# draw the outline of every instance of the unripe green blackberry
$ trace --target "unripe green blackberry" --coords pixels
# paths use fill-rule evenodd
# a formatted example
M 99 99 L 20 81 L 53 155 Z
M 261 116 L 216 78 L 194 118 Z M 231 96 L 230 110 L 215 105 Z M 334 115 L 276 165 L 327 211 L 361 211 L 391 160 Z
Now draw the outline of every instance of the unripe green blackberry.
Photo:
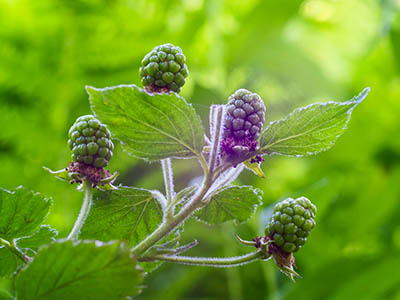
M 104 125 L 92 115 L 86 115 L 78 118 L 69 130 L 69 135 L 68 145 L 72 152 L 72 160 L 75 162 L 79 162 L 96 167 L 104 167 L 107 165 L 113 154 L 114 146 L 110 138 L 111 136 L 110 132 L 105 125 Z
M 185 83 L 185 79 L 188 75 L 188 69 L 185 63 L 186 58 L 183 54 L 181 49 L 178 47 L 168 43 L 156 47 L 143 58 L 139 72 L 143 86 L 148 90 L 152 92 L 159 92 L 165 90 L 169 91 L 171 90 L 178 93 Z
M 315 225 L 316 206 L 311 203 L 311 201 L 304 197 L 302 197 L 295 199 L 289 198 L 275 205 L 272 218 L 266 227 L 265 232 L 266 236 L 273 240 L 275 245 L 279 246 L 284 251 L 289 253 L 298 251 L 306 241 L 306 240 L 311 230 Z
M 228 98 L 229 101 L 226 107 L 226 111 L 224 135 L 225 138 L 230 137 L 239 140 L 249 138 L 256 140 L 261 132 L 265 119 L 265 113 L 266 109 L 263 101 L 260 96 L 245 89 L 240 89 Z

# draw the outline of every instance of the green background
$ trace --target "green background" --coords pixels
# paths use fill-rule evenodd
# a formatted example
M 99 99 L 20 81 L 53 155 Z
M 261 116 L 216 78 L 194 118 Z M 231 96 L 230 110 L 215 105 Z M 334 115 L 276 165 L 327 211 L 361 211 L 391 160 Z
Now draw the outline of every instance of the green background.
M 235 232 L 248 239 L 261 234 L 271 212 L 271 204 L 286 197 L 308 196 L 318 207 L 317 224 L 306 245 L 296 255 L 298 270 L 304 277 L 294 284 L 277 271 L 272 262 L 256 263 L 233 269 L 215 269 L 165 264 L 145 279 L 146 288 L 137 299 L 274 299 L 400 299 L 400 0 L 247 0 L 145 1 L 141 0 L 0 0 L 0 187 L 9 188 L 24 185 L 53 198 L 55 202 L 48 222 L 65 238 L 77 215 L 82 195 L 72 186 L 55 179 L 43 170 L 42 165 L 58 170 L 68 165 L 70 157 L 66 142 L 68 129 L 78 116 L 90 113 L 85 85 L 101 87 L 123 84 L 140 84 L 138 70 L 141 58 L 156 45 L 168 42 L 181 46 L 186 56 L 190 74 L 181 94 L 192 103 L 207 127 L 209 104 L 225 103 L 228 96 L 239 88 L 246 88 L 261 95 L 267 107 L 267 121 L 276 120 L 298 107 L 317 101 L 346 101 L 367 86 L 371 87 L 371 94 L 354 112 L 349 128 L 333 149 L 315 156 L 303 158 L 269 157 L 263 165 L 266 179 L 257 178 L 246 170 L 237 183 L 254 185 L 264 191 L 263 204 L 252 221 L 238 226 L 233 224 L 211 227 L 192 221 L 187 222 L 182 237 L 183 243 L 198 239 L 200 245 L 187 254 L 207 256 L 237 255 L 251 250 L 239 245 L 232 236 Z M 146 188 L 163 189 L 159 163 L 147 164 L 127 155 L 118 146 L 108 169 L 120 171 L 119 183 Z M 178 189 L 202 173 L 194 160 L 174 161 L 176 185 Z

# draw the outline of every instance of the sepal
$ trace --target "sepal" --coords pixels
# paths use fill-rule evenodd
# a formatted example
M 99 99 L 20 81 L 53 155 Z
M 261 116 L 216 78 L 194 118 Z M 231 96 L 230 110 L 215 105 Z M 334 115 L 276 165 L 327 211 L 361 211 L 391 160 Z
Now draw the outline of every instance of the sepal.
M 114 186 L 113 184 L 116 179 L 119 175 L 119 172 L 115 172 L 110 176 L 105 178 L 99 181 L 99 183 L 97 186 L 98 189 L 102 191 L 113 190 L 118 190 L 118 187 Z
M 265 177 L 263 170 L 261 168 L 261 162 L 265 160 L 258 155 L 257 155 L 252 158 L 245 161 L 244 164 L 245 167 L 256 175 L 264 179 Z
M 43 169 L 47 171 L 51 174 L 55 176 L 54 177 L 60 180 L 66 181 L 70 182 L 72 178 L 71 177 L 70 172 L 69 174 L 68 168 L 66 168 L 56 171 L 54 171 L 44 166 L 43 165 Z
M 92 184 L 93 187 L 97 187 L 97 189 L 102 191 L 111 190 L 118 190 L 118 187 L 114 186 L 113 184 L 119 174 L 118 172 L 114 172 L 111 176 L 111 173 L 103 168 L 97 168 L 92 166 L 76 162 L 72 162 L 68 167 L 60 170 L 54 171 L 46 167 L 42 168 L 47 171 L 58 179 L 65 181 L 67 181 L 72 184 L 77 183 L 79 184 L 78 189 L 82 189 L 82 185 L 85 180 L 89 180 Z M 85 168 L 82 167 L 83 164 Z

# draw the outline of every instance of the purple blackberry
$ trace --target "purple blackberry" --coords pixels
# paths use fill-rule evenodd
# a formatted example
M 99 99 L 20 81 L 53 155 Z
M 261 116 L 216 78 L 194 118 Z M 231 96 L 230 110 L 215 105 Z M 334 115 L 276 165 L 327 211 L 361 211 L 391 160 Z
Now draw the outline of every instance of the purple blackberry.
M 259 136 L 265 120 L 265 114 L 266 108 L 260 96 L 245 89 L 240 89 L 228 98 L 228 103 L 226 106 L 226 115 L 224 123 L 223 139 L 221 144 L 222 148 L 222 154 L 229 156 L 235 155 L 240 156 L 256 150 L 258 144 L 257 139 Z
M 245 89 L 240 89 L 228 98 L 229 101 L 226 107 L 226 113 L 225 124 L 224 137 L 232 137 L 238 140 L 246 138 L 257 139 L 263 126 L 265 118 L 265 106 L 260 96 Z

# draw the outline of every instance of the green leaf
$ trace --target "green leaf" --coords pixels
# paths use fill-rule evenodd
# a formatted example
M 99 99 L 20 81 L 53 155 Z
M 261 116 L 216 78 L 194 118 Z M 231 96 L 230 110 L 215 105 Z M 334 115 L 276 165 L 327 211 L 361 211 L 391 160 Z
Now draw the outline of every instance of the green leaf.
M 14 190 L 10 191 L 0 188 L 0 236 L 8 240 L 13 238 L 31 235 L 33 233 L 34 233 L 47 217 L 50 207 L 52 203 L 51 199 L 45 198 L 42 194 L 34 192 L 24 187 L 19 187 Z
M 244 222 L 245 221 L 252 217 L 258 205 L 262 203 L 262 191 L 250 186 L 229 186 L 220 190 L 214 195 L 212 196 L 209 204 L 204 208 L 196 213 L 197 219 L 209 224 L 220 224 L 232 220 L 238 223 Z
M 120 186 L 118 190 L 102 192 L 95 192 L 92 207 L 88 217 L 81 231 L 80 239 L 95 239 L 103 241 L 118 240 L 127 240 L 130 246 L 136 245 L 157 228 L 162 221 L 163 215 L 163 207 L 150 191 L 132 187 Z
M 129 248 L 121 242 L 115 242 L 106 244 L 99 242 L 84 242 L 60 241 L 41 249 L 33 261 L 16 276 L 16 290 L 18 299 L 31 300 L 35 299 L 48 300 L 68 300 L 72 299 L 81 300 L 119 300 L 124 299 L 128 296 L 134 296 L 139 293 L 138 286 L 142 280 L 141 272 L 138 268 L 136 262 L 131 256 Z
M 166 94 L 157 94 L 151 95 L 134 85 L 122 85 L 100 89 L 88 86 L 86 89 L 90 97 L 91 107 L 97 118 L 106 124 L 114 136 L 121 141 L 125 150 L 132 155 L 150 161 L 159 160 L 170 157 L 185 158 L 200 154 L 204 143 L 204 134 L 201 121 L 192 106 L 181 97 L 174 93 Z
M 15 247 L 16 245 L 15 251 L 22 253 L 20 254 L 33 257 L 40 246 L 54 242 L 57 235 L 58 234 L 56 230 L 47 225 L 42 225 L 38 231 L 27 237 L 18 238 L 14 239 Z M 12 275 L 16 270 L 19 266 L 23 265 L 23 261 L 12 252 L 5 247 L 0 247 L 0 278 Z
M 42 225 L 39 230 L 32 235 L 28 237 L 24 237 L 17 240 L 17 246 L 22 249 L 22 248 L 36 250 L 41 246 L 45 244 L 49 244 L 55 241 L 55 239 L 57 235 L 58 234 L 56 230 L 47 225 Z
M 17 260 L 18 258 L 10 251 L 6 248 L 4 247 L 0 247 L 0 278 L 12 275 L 13 273 L 16 269 L 18 264 Z
M 266 154 L 275 154 L 293 156 L 301 156 L 312 155 L 327 150 L 332 147 L 340 135 L 344 132 L 351 117 L 351 113 L 356 106 L 363 101 L 368 94 L 370 89 L 366 88 L 357 96 L 347 102 L 337 102 L 317 103 L 301 108 L 297 109 L 282 120 L 272 122 L 265 128 L 261 134 L 260 143 L 260 152 Z
M 11 275 L 22 264 L 22 260 L 15 255 L 24 256 L 28 252 L 25 250 L 19 248 L 28 248 L 35 250 L 43 244 L 51 242 L 54 238 L 56 232 L 48 227 L 41 225 L 47 217 L 52 201 L 40 194 L 23 187 L 19 187 L 11 191 L 0 188 L 0 236 L 5 242 L 5 247 L 0 248 L 0 277 Z

